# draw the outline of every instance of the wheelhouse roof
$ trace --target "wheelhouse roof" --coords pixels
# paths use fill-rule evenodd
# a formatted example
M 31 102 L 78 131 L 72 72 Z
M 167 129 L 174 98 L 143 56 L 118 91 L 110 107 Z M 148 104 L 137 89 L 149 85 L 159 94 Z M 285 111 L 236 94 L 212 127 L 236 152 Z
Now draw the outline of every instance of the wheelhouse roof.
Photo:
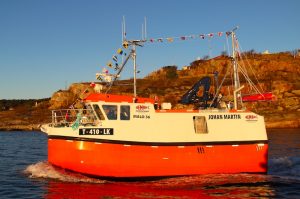
M 154 104 L 154 99 L 148 98 L 137 97 L 135 98 L 132 96 L 122 95 L 118 95 L 98 93 L 97 94 L 93 93 L 95 94 L 91 94 L 83 100 L 87 101 L 85 102 L 96 102 L 100 101 L 111 102 L 117 102 L 138 103 L 150 103 Z

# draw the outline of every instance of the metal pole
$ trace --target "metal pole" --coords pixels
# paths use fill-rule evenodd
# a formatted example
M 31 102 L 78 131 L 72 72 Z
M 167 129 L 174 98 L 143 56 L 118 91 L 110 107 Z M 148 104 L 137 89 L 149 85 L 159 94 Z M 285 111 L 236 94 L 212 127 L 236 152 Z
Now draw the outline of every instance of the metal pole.
M 235 33 L 233 31 L 232 34 L 232 54 L 233 64 L 234 80 L 234 89 L 237 90 L 239 86 L 238 83 L 238 73 L 236 61 L 235 43 L 234 41 L 235 37 Z
M 137 94 L 136 91 L 136 46 L 137 45 L 133 44 L 133 50 L 132 48 L 133 53 L 132 53 L 134 68 L 134 96 L 136 99 Z
M 237 99 L 237 96 L 240 91 L 244 88 L 244 85 L 242 85 L 242 86 L 234 91 L 234 99 Z M 237 111 L 238 103 L 237 105 L 237 100 L 234 100 L 234 109 L 236 109 Z
M 231 33 L 232 39 L 232 57 L 233 65 L 234 81 L 234 90 L 238 92 L 240 92 L 238 91 L 239 89 L 239 85 L 238 74 L 238 70 L 236 62 L 236 56 L 235 41 L 234 42 L 235 38 L 235 34 L 233 30 Z M 238 93 L 234 97 L 234 109 L 237 109 L 238 107 L 238 103 L 237 105 L 238 99 L 237 101 L 238 96 Z

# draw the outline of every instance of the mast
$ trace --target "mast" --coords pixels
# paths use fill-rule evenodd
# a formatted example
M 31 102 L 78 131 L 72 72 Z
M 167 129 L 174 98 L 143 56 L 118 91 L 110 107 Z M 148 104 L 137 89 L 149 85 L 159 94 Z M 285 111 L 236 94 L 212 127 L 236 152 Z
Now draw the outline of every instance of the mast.
M 134 44 L 132 48 L 132 56 L 133 60 L 134 74 L 134 95 L 135 99 L 137 97 L 136 86 L 136 70 L 137 72 L 136 67 L 136 45 Z
M 234 81 L 234 90 L 237 90 L 239 88 L 238 77 L 238 71 L 236 61 L 236 56 L 235 41 L 234 42 L 235 38 L 235 33 L 233 32 L 231 33 L 232 41 L 232 59 L 233 65 Z
M 144 44 L 145 40 L 127 40 L 128 44 L 131 48 L 131 57 L 133 61 L 133 71 L 134 75 L 133 79 L 134 79 L 133 86 L 134 94 L 133 92 L 135 99 L 137 96 L 137 80 L 136 82 L 137 76 L 137 72 L 136 55 L 137 57 L 136 50 L 136 46 L 144 47 L 143 46 L 143 42 Z
M 238 98 L 240 98 L 240 92 L 241 90 L 244 86 L 241 87 L 240 85 L 238 73 L 238 66 L 236 60 L 236 51 L 237 53 L 236 45 L 236 41 L 235 29 L 236 31 L 238 27 L 236 27 L 229 33 L 231 33 L 232 45 L 232 59 L 233 67 L 234 85 L 234 109 L 238 110 Z
M 123 55 L 122 58 L 122 64 L 120 68 L 118 69 L 117 74 L 112 76 L 113 78 L 109 85 L 108 90 L 107 88 L 106 93 L 108 93 L 115 81 L 120 77 L 120 73 L 121 73 L 128 60 L 131 58 L 133 61 L 133 69 L 134 75 L 133 80 L 134 78 L 133 88 L 134 92 L 133 94 L 135 99 L 137 96 L 137 85 L 136 76 L 137 72 L 136 55 L 136 46 L 138 46 L 142 47 L 144 42 L 146 42 L 146 38 L 145 40 L 146 34 L 146 25 L 145 23 L 145 27 L 142 28 L 143 31 L 141 40 L 127 40 L 126 37 L 125 18 L 123 15 L 122 30 L 122 44 L 124 48 L 126 48 L 130 47 L 130 53 L 125 59 L 125 61 L 123 61 Z M 146 20 L 145 18 L 145 22 L 146 24 Z M 145 33 L 145 37 L 144 35 Z

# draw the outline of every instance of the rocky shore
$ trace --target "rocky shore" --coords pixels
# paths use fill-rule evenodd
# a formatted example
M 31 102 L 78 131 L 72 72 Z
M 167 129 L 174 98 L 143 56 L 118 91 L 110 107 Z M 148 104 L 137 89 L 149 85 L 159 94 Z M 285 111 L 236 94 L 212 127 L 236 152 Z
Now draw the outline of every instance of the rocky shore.
M 300 128 L 300 112 L 299 112 L 295 114 L 287 114 L 284 116 L 273 115 L 269 116 L 265 116 L 265 120 L 266 128 L 268 129 L 272 129 L 277 128 L 275 129 L 284 128 Z M 300 130 L 299 131 L 300 133 Z
M 40 124 L 32 124 L 30 125 L 12 125 L 2 126 L 0 127 L 0 131 L 40 131 Z
M 265 117 L 266 128 L 300 128 L 300 56 L 294 56 L 289 52 L 270 54 L 259 54 L 250 52 L 246 53 L 249 62 L 252 68 L 253 74 L 249 74 L 250 78 L 258 80 L 255 86 L 260 88 L 264 91 L 272 92 L 276 97 L 273 101 L 260 102 L 256 103 L 243 103 L 247 109 Z M 220 56 L 213 59 L 205 60 L 197 60 L 179 70 L 174 66 L 165 66 L 158 70 L 151 73 L 143 79 L 138 79 L 138 96 L 155 98 L 154 95 L 158 97 L 160 102 L 171 102 L 173 107 L 180 106 L 178 102 L 183 94 L 188 90 L 202 77 L 207 76 L 213 77 L 214 71 L 224 71 L 231 63 L 231 59 L 227 56 Z M 0 130 L 27 130 L 25 131 L 40 130 L 39 125 L 51 122 L 51 109 L 57 109 L 70 107 L 75 102 L 88 96 L 90 93 L 97 92 L 106 87 L 101 84 L 97 84 L 99 90 L 97 91 L 88 85 L 91 83 L 74 83 L 66 90 L 60 90 L 54 93 L 51 98 L 33 103 L 29 104 L 23 103 L 12 106 L 5 105 L 6 102 L 0 104 Z M 129 80 L 120 80 L 112 89 L 110 93 L 115 94 L 133 94 L 132 86 L 125 86 L 133 84 L 131 79 Z M 230 96 L 232 88 L 231 81 L 226 79 L 220 91 L 225 96 Z M 244 93 L 251 93 L 251 87 L 245 84 Z M 219 75 L 219 81 L 224 77 Z M 242 78 L 240 82 L 245 83 Z M 211 87 L 215 87 L 212 82 Z

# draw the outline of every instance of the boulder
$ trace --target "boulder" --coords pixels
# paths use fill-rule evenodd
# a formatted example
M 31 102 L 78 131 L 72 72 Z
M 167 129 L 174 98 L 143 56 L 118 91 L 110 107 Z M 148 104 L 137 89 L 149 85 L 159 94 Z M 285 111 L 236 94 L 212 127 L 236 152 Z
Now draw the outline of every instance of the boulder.
M 299 98 L 295 97 L 289 97 L 291 98 L 286 98 L 284 101 L 285 106 L 288 107 L 292 107 L 300 105 L 299 104 Z
M 52 96 L 50 100 L 50 109 L 56 109 L 65 108 L 72 104 L 75 99 L 75 95 L 72 92 L 68 91 L 56 91 Z
M 285 91 L 284 96 L 285 98 L 292 97 L 296 96 L 295 95 L 294 93 L 286 92 Z
M 293 90 L 292 93 L 296 95 L 296 96 L 300 96 L 300 90 Z
M 67 108 L 71 105 L 73 104 L 75 107 L 76 108 L 82 108 L 82 104 L 80 103 L 81 99 L 83 99 L 85 98 L 92 93 L 96 92 L 95 91 L 90 85 L 90 83 L 73 83 L 69 88 L 68 90 L 62 90 L 55 92 L 52 96 L 50 100 L 50 109 L 54 109 Z M 74 102 L 79 102 L 77 103 Z
M 278 90 L 280 94 L 281 93 L 291 91 L 292 87 L 293 89 L 293 84 L 289 82 L 285 81 L 273 81 L 272 84 L 272 90 Z

